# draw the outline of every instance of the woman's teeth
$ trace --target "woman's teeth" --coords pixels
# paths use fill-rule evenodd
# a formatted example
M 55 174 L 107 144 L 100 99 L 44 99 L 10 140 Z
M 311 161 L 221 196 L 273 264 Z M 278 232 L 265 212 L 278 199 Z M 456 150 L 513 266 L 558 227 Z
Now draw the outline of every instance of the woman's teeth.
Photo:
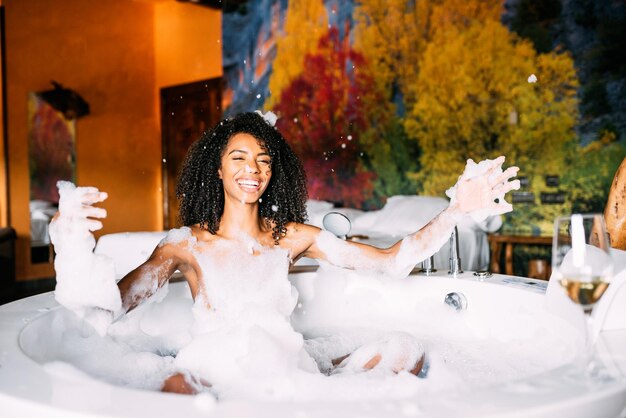
M 259 182 L 258 181 L 250 180 L 238 180 L 237 182 L 240 186 L 249 187 L 253 187 L 255 188 L 259 186 Z

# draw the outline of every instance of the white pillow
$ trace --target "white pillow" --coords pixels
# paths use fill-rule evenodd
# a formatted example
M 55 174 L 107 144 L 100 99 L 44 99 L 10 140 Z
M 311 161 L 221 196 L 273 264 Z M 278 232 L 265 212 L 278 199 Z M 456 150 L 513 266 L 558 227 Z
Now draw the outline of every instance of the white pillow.
M 390 197 L 384 207 L 377 213 L 375 221 L 370 228 L 370 231 L 386 235 L 405 235 L 417 231 L 425 225 L 448 206 L 448 200 L 440 197 L 410 195 L 408 196 L 399 195 Z

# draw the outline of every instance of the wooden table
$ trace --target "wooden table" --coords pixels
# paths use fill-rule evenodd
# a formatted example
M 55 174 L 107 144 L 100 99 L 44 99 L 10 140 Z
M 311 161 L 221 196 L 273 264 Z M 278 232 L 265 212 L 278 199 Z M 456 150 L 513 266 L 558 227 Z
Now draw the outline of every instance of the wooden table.
M 501 273 L 500 261 L 502 248 L 504 245 L 505 251 L 505 274 L 509 275 L 513 275 L 513 248 L 515 244 L 526 245 L 539 245 L 552 246 L 552 236 L 535 236 L 513 235 L 489 234 L 488 238 L 490 245 L 491 252 L 490 267 L 491 272 L 496 273 Z

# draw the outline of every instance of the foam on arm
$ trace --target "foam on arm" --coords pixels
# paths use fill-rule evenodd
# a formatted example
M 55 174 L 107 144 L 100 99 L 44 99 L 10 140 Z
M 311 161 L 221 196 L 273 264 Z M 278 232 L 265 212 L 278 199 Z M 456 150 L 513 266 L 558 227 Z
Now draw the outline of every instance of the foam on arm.
M 176 269 L 178 264 L 176 255 L 174 254 L 176 245 L 185 245 L 190 246 L 189 241 L 192 237 L 189 227 L 183 227 L 183 228 L 170 230 L 167 235 L 159 244 L 155 249 L 147 261 L 126 275 L 118 284 L 122 299 L 121 308 L 114 313 L 116 318 L 135 308 L 144 301 L 156 294 L 159 289 L 163 289 L 165 285 Z
M 88 187 L 77 187 L 69 182 L 61 181 L 57 183 L 60 195 L 59 213 L 50 224 L 50 237 L 56 253 L 55 262 L 56 279 L 55 298 L 63 306 L 90 322 L 100 334 L 105 334 L 112 317 L 111 313 L 121 308 L 121 300 L 115 277 L 114 261 L 103 255 L 94 254 L 95 238 L 91 232 L 102 227 L 101 222 L 92 218 L 103 218 L 107 215 L 105 209 L 92 207 L 91 204 L 104 200 L 107 196 L 96 188 Z
M 336 266 L 358 270 L 379 272 L 391 277 L 406 277 L 417 263 L 431 256 L 441 248 L 449 238 L 456 224 L 464 217 L 468 215 L 478 222 L 490 216 L 506 213 L 512 210 L 512 206 L 504 200 L 504 195 L 509 191 L 520 187 L 519 180 L 509 181 L 518 171 L 518 167 L 511 167 L 503 172 L 502 167 L 505 157 L 499 157 L 493 160 L 484 160 L 477 164 L 472 159 L 468 160 L 464 171 L 455 185 L 446 192 L 451 199 L 450 205 L 423 228 L 403 239 L 388 249 L 377 249 L 367 245 L 342 241 L 327 231 L 321 231 L 316 240 L 317 249 L 321 252 L 323 259 Z
M 328 231 L 320 231 L 316 241 L 316 245 L 326 261 L 335 266 L 383 275 L 390 278 L 401 278 L 406 277 L 417 263 L 433 255 L 444 245 L 449 238 L 459 218 L 464 215 L 455 209 L 448 208 L 435 217 L 428 225 L 416 232 L 406 237 L 388 249 L 378 249 L 368 245 L 345 241 L 338 238 Z

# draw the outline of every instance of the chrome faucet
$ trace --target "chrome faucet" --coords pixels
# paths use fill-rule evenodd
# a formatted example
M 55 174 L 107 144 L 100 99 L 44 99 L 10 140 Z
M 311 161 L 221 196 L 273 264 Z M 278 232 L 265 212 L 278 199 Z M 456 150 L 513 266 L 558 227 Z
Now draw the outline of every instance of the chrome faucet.
M 424 274 L 428 276 L 433 274 L 438 271 L 434 268 L 434 256 L 430 256 L 430 257 L 422 261 L 422 267 L 419 271 L 419 273 Z
M 456 226 L 455 226 L 450 239 L 450 256 L 449 261 L 450 269 L 447 273 L 453 275 L 464 273 L 463 272 L 459 255 L 458 230 Z

